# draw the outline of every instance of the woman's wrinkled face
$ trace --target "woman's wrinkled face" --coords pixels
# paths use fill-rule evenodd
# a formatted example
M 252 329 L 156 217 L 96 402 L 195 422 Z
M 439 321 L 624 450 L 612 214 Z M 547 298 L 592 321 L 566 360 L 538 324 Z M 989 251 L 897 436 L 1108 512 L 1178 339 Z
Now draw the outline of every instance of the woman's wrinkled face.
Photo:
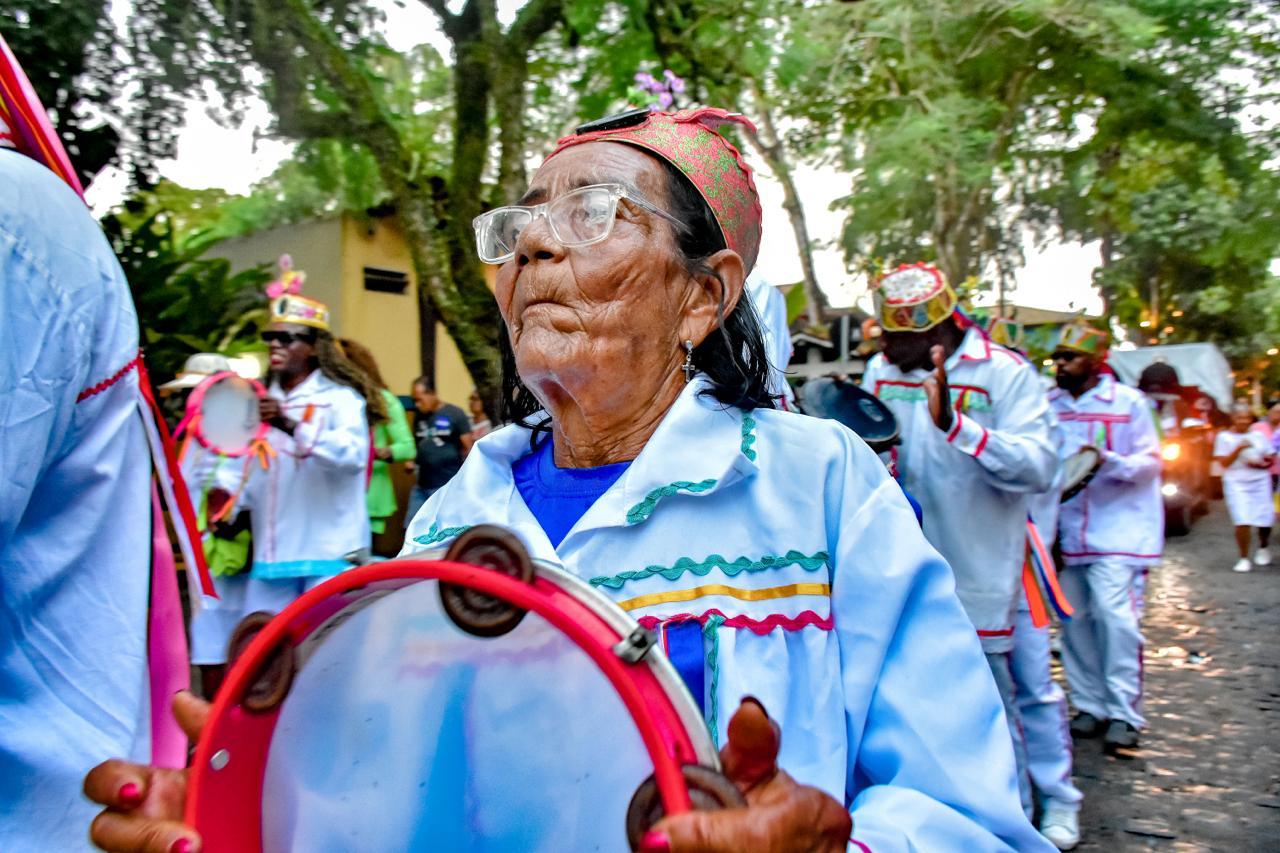
M 619 202 L 612 233 L 598 244 L 567 248 L 554 238 L 544 217 L 535 220 L 519 235 L 514 257 L 499 269 L 496 282 L 497 305 L 507 325 L 521 380 L 545 403 L 559 393 L 572 393 L 588 384 L 598 388 L 602 377 L 617 378 L 615 393 L 625 393 L 637 377 L 653 377 L 675 371 L 681 359 L 682 317 L 696 287 L 680 261 L 673 224 L 624 200 Z M 579 145 L 557 154 L 537 171 L 521 204 L 534 205 L 553 200 L 578 187 L 601 183 L 619 183 L 661 209 L 670 211 L 664 167 L 652 156 L 622 144 L 602 142 Z

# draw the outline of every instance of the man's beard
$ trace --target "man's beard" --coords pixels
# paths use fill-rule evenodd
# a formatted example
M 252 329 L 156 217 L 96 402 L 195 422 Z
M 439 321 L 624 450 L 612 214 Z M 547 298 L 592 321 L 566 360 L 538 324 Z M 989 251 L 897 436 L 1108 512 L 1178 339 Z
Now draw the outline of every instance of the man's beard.
M 1089 377 L 1088 373 L 1077 375 L 1069 374 L 1065 372 L 1058 372 L 1055 377 L 1056 384 L 1061 389 L 1073 394 L 1075 394 L 1079 392 Z

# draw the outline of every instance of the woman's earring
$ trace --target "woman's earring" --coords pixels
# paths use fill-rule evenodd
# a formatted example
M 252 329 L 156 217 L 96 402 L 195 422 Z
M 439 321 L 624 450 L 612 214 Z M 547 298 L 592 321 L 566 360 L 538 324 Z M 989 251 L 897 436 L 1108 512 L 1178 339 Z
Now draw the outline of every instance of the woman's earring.
M 692 341 L 686 340 L 683 345 L 686 352 L 685 359 L 681 368 L 685 375 L 686 382 L 690 381 L 696 370 L 693 364 L 692 355 L 694 347 Z

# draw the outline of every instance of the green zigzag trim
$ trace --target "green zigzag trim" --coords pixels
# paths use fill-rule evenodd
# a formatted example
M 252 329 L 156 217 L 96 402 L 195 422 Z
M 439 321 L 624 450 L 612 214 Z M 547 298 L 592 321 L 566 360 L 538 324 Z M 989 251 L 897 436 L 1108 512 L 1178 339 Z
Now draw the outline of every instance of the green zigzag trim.
M 704 492 L 712 488 L 718 481 L 714 478 L 709 478 L 696 483 L 691 481 L 677 481 L 653 490 L 645 498 L 630 509 L 626 515 L 626 522 L 633 525 L 645 521 L 653 512 L 659 501 L 683 491 L 696 494 Z
M 414 538 L 414 542 L 425 546 L 429 546 L 457 536 L 469 529 L 471 525 L 466 525 L 439 529 L 437 523 L 433 522 L 426 534 Z
M 706 664 L 710 672 L 710 681 L 707 699 L 707 722 L 713 744 L 718 744 L 718 692 L 719 670 L 719 629 L 725 620 L 724 616 L 710 615 L 703 627 L 703 637 L 707 641 Z
M 757 452 L 752 446 L 756 440 L 754 433 L 756 422 L 748 413 L 744 413 L 741 429 L 742 440 L 741 441 L 741 451 L 749 460 L 754 461 L 757 459 Z
M 640 570 L 623 572 L 613 576 L 600 576 L 590 579 L 589 583 L 594 586 L 603 586 L 615 589 L 621 588 L 626 582 L 658 575 L 673 581 L 687 572 L 703 577 L 717 569 L 732 578 L 746 571 L 751 573 L 797 565 L 808 571 L 816 571 L 828 563 L 828 552 L 820 551 L 808 556 L 796 550 L 791 550 L 781 556 L 767 555 L 753 561 L 744 555 L 730 562 L 720 555 L 714 553 L 699 563 L 688 557 L 679 558 L 671 567 L 652 565 Z

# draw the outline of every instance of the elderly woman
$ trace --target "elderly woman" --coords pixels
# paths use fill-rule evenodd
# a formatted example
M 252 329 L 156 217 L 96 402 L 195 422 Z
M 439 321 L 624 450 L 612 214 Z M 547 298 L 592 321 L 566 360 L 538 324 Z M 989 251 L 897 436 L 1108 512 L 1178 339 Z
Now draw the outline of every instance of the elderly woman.
M 946 564 L 926 542 L 907 502 L 876 456 L 853 434 L 837 424 L 773 409 L 759 325 L 742 290 L 759 248 L 761 213 L 750 170 L 715 126 L 739 117 L 708 109 L 676 114 L 627 114 L 587 126 L 564 140 L 538 171 L 520 205 L 491 211 L 475 222 L 482 261 L 499 265 L 496 293 L 506 332 L 508 426 L 480 439 L 454 479 L 430 499 L 411 524 L 405 553 L 440 546 L 478 522 L 498 523 L 518 533 L 533 556 L 586 579 L 641 622 L 693 647 L 699 665 L 682 670 L 723 750 L 726 772 L 746 793 L 748 808 L 664 818 L 644 839 L 645 851 L 1047 849 L 1020 809 L 1012 752 L 998 695 Z M 182 777 L 118 763 L 97 768 L 85 782 L 89 795 L 111 807 L 93 827 L 97 842 L 125 850 L 164 850 L 195 835 L 175 821 Z M 176 708 L 194 727 L 204 708 L 185 697 Z

